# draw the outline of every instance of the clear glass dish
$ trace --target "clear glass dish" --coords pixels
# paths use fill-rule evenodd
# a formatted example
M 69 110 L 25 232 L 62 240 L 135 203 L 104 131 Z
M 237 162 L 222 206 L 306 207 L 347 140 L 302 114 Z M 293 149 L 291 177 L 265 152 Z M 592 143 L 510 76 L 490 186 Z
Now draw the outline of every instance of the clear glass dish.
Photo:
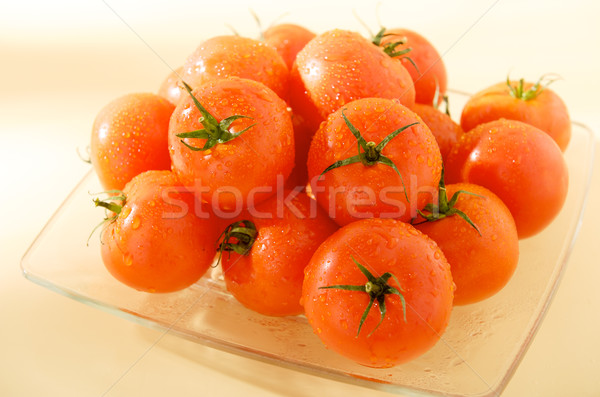
M 570 174 L 570 183 L 567 201 L 561 213 L 545 231 L 535 237 L 521 241 L 521 255 L 518 269 L 509 283 L 500 293 L 481 303 L 455 308 L 448 329 L 434 348 L 418 359 L 391 369 L 371 369 L 353 363 L 325 348 L 314 334 L 304 317 L 269 318 L 249 311 L 236 302 L 215 274 L 208 274 L 192 287 L 176 293 L 166 294 L 150 294 L 136 291 L 119 283 L 105 270 L 100 256 L 99 239 L 95 235 L 86 246 L 89 233 L 99 221 L 101 214 L 92 204 L 90 193 L 102 190 L 92 171 L 79 183 L 40 233 L 24 256 L 21 264 L 24 275 L 34 282 L 71 298 L 150 327 L 156 327 L 212 347 L 325 377 L 393 393 L 432 396 L 487 396 L 499 394 L 507 384 L 534 337 L 555 292 L 577 235 L 590 184 L 593 159 L 594 140 L 593 133 L 583 125 L 574 122 L 572 139 L 565 154 Z M 456 116 L 468 96 L 454 91 L 451 96 L 451 109 Z

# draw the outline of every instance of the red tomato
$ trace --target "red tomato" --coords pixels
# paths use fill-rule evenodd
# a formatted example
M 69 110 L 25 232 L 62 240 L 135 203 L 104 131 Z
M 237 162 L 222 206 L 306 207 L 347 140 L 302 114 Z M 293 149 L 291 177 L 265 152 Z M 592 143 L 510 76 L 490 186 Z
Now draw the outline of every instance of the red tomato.
M 293 192 L 289 190 L 271 198 L 250 210 L 257 235 L 251 236 L 253 243 L 244 245 L 243 254 L 235 252 L 222 252 L 221 262 L 227 288 L 237 300 L 250 309 L 266 315 L 275 316 L 297 315 L 303 312 L 300 300 L 305 268 L 314 252 L 323 241 L 337 230 L 337 225 L 319 208 L 317 204 L 304 193 Z M 233 236 L 240 228 L 228 231 Z M 225 243 L 222 247 L 226 250 L 231 248 Z
M 169 147 L 174 171 L 185 185 L 195 189 L 198 196 L 204 201 L 210 203 L 215 211 L 235 212 L 240 210 L 248 204 L 257 203 L 274 194 L 277 185 L 288 177 L 294 164 L 294 139 L 291 118 L 284 101 L 271 90 L 259 82 L 239 78 L 217 79 L 194 90 L 193 94 L 209 114 L 203 117 L 190 95 L 181 101 L 173 113 L 169 129 Z M 210 132 L 212 139 L 177 136 L 193 131 Z M 212 119 L 209 130 L 201 122 L 208 123 Z M 229 117 L 232 124 L 226 125 Z M 236 119 L 237 114 L 245 117 Z M 206 145 L 211 146 L 203 150 Z
M 341 30 L 332 30 L 317 36 L 306 45 L 298 54 L 290 75 L 290 98 L 293 111 L 307 120 L 308 125 L 315 129 L 328 115 L 347 103 L 357 99 L 373 97 L 396 99 L 408 107 L 414 105 L 415 92 L 411 77 L 400 61 L 389 56 L 381 49 L 357 33 Z
M 459 124 L 453 121 L 449 115 L 430 105 L 416 103 L 412 109 L 423 121 L 430 129 L 434 136 L 438 144 L 444 163 L 452 147 L 463 133 L 463 131 Z
M 91 161 L 102 185 L 107 190 L 122 190 L 127 182 L 140 173 L 147 170 L 165 170 L 170 168 L 171 164 L 168 149 L 168 125 L 174 106 L 167 100 L 155 94 L 147 93 L 134 93 L 117 98 L 105 106 L 98 114 L 93 124 L 91 138 Z
M 571 123 L 567 108 L 561 98 L 553 91 L 543 85 L 542 79 L 536 83 L 525 82 L 521 80 L 498 83 L 472 96 L 466 104 L 461 115 L 461 125 L 464 130 L 468 131 L 483 123 L 503 118 L 521 121 L 534 126 L 545 132 L 554 139 L 562 151 L 566 149 L 571 136 Z
M 530 237 L 542 231 L 559 213 L 566 198 L 568 187 L 568 169 L 559 147 L 546 133 L 528 124 L 512 120 L 502 119 L 478 125 L 475 129 L 463 134 L 448 156 L 446 167 L 446 175 L 448 183 L 463 182 L 476 184 L 487 188 L 497 195 L 508 207 L 516 223 L 519 238 Z
M 367 98 L 351 102 L 329 116 L 317 132 L 311 144 L 308 159 L 308 168 L 312 192 L 320 204 L 338 224 L 344 225 L 361 218 L 378 217 L 396 218 L 405 221 L 410 220 L 419 208 L 425 206 L 436 192 L 441 173 L 442 161 L 438 146 L 430 130 L 417 115 L 396 101 L 376 98 Z M 344 117 L 360 132 L 366 144 L 379 145 L 391 133 L 415 123 L 390 140 L 375 156 L 380 159 L 369 163 L 366 159 L 365 148 L 361 148 L 362 160 L 322 173 L 335 163 L 358 155 L 356 139 Z M 389 164 L 382 163 L 385 157 L 395 166 L 397 171 Z
M 463 305 L 478 302 L 495 294 L 507 284 L 517 267 L 519 256 L 519 241 L 515 223 L 509 210 L 497 196 L 487 189 L 473 184 L 452 184 L 445 187 L 446 191 L 440 190 L 440 198 L 437 211 L 440 215 L 430 221 L 418 221 L 415 227 L 433 239 L 443 252 L 451 267 L 452 276 L 456 286 L 454 297 L 454 305 Z M 474 226 L 470 225 L 468 221 L 462 218 L 461 214 L 465 215 Z M 433 215 L 432 211 L 425 211 L 424 214 Z M 457 201 L 451 202 L 457 193 Z
M 449 266 L 443 254 L 434 241 L 406 223 L 390 219 L 365 219 L 343 227 L 331 236 L 317 249 L 305 271 L 302 298 L 306 316 L 315 333 L 328 348 L 363 365 L 373 367 L 391 367 L 421 355 L 436 343 L 446 328 L 451 314 L 454 286 Z M 359 290 L 346 290 L 338 287 L 347 285 L 358 286 Z M 363 266 L 373 276 L 369 278 L 357 263 Z M 369 304 L 373 304 L 365 318 L 361 320 Z
M 112 203 L 118 206 L 108 208 L 118 212 L 103 231 L 101 251 L 104 264 L 108 270 L 114 277 L 130 287 L 147 292 L 171 292 L 183 289 L 194 283 L 206 272 L 215 257 L 215 243 L 218 232 L 210 218 L 203 219 L 195 214 L 199 211 L 199 204 L 191 193 L 187 192 L 173 173 L 169 171 L 147 171 L 133 178 L 123 189 L 124 202 L 119 206 L 114 197 Z
M 435 47 L 424 37 L 418 33 L 407 29 L 397 28 L 395 29 L 389 29 L 385 31 L 386 36 L 381 41 L 381 46 L 401 40 L 405 43 L 395 47 L 394 51 L 402 51 L 408 48 L 412 49 L 406 55 L 399 57 L 402 63 L 410 74 L 415 86 L 415 102 L 423 104 L 432 105 L 436 96 L 438 90 L 440 99 L 446 92 L 447 88 L 447 74 L 444 62 Z M 409 58 L 414 62 L 409 62 Z
M 273 90 L 280 97 L 286 100 L 288 87 L 288 69 L 284 61 L 274 48 L 260 41 L 240 36 L 231 35 L 227 36 L 216 36 L 205 41 L 184 61 L 182 79 L 193 88 L 198 87 L 217 78 L 236 77 L 254 80 L 262 83 Z
M 270 27 L 263 32 L 264 41 L 275 48 L 285 62 L 290 71 L 297 54 L 311 39 L 315 37 L 315 34 L 309 30 L 301 26 L 294 24 L 278 24 Z
M 183 67 L 179 67 L 171 72 L 165 79 L 161 84 L 159 88 L 158 94 L 171 102 L 172 104 L 177 105 L 181 98 L 185 97 L 187 95 L 184 89 L 181 84 L 181 76 L 183 71 Z

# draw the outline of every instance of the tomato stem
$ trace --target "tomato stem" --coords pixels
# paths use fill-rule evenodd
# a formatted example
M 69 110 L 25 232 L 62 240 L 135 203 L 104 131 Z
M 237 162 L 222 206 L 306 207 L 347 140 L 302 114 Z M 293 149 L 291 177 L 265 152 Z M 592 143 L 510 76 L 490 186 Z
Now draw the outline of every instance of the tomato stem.
M 535 83 L 527 90 L 524 89 L 525 82 L 523 78 L 519 79 L 517 83 L 515 84 L 512 83 L 508 75 L 507 78 L 506 83 L 509 89 L 510 95 L 517 99 L 526 101 L 534 99 L 542 93 L 544 89 L 548 87 L 550 84 L 559 79 L 560 78 L 549 78 L 548 75 L 542 75 L 536 83 Z
M 125 205 L 126 197 L 123 191 L 119 190 L 112 190 L 108 191 L 102 192 L 96 194 L 105 194 L 109 195 L 106 199 L 102 200 L 96 197 L 93 201 L 96 207 L 101 207 L 113 213 L 110 217 L 107 213 L 102 221 L 92 229 L 92 231 L 88 237 L 87 241 L 87 245 L 89 245 L 89 241 L 91 237 L 97 229 L 110 223 L 116 220 L 121 212 L 124 205 Z
M 346 109 L 342 109 L 341 114 L 347 127 L 357 140 L 358 154 L 345 159 L 336 161 L 325 169 L 319 176 L 320 177 L 332 170 L 344 166 L 360 162 L 364 165 L 369 167 L 378 163 L 386 165 L 392 168 L 398 175 L 402 184 L 404 193 L 406 200 L 410 203 L 404 182 L 402 176 L 393 161 L 381 153 L 388 143 L 406 129 L 419 123 L 417 122 L 411 123 L 396 130 L 387 135 L 378 145 L 371 141 L 367 142 L 364 138 L 361 133 L 350 121 L 344 113 Z
M 204 151 L 210 149 L 216 145 L 228 142 L 236 138 L 257 124 L 256 123 L 249 126 L 235 134 L 231 133 L 229 129 L 232 123 L 236 120 L 242 118 L 252 119 L 251 117 L 243 115 L 232 115 L 218 122 L 215 117 L 210 114 L 193 94 L 191 88 L 186 82 L 182 82 L 186 90 L 191 97 L 196 107 L 201 114 L 199 121 L 204 128 L 193 131 L 181 133 L 176 135 L 186 147 L 194 151 Z M 185 138 L 194 138 L 207 139 L 203 147 L 192 146 L 184 141 Z
M 218 257 L 217 264 L 221 262 L 222 253 L 225 251 L 229 252 L 233 251 L 241 255 L 247 255 L 255 242 L 258 232 L 254 223 L 248 220 L 241 220 L 233 223 L 227 226 L 225 230 L 221 234 L 217 240 L 217 245 Z
M 417 209 L 417 213 L 425 220 L 419 223 L 421 223 L 438 221 L 450 216 L 457 215 L 463 219 L 481 235 L 480 231 L 467 214 L 455 207 L 460 194 L 467 194 L 479 197 L 483 197 L 483 196 L 463 190 L 456 191 L 449 201 L 448 198 L 444 178 L 444 168 L 442 168 L 440 180 L 438 186 L 438 204 L 428 203 L 423 209 L 423 211 Z M 413 218 L 410 224 L 415 224 L 414 222 L 415 218 Z
M 400 51 L 396 51 L 396 47 L 407 44 L 407 37 L 402 37 L 398 40 L 383 44 L 382 47 L 382 41 L 384 37 L 391 36 L 395 35 L 391 33 L 386 33 L 386 28 L 382 27 L 376 35 L 372 37 L 372 43 L 382 48 L 384 52 L 388 55 L 393 58 L 398 57 L 402 57 L 410 62 L 415 68 L 420 76 L 421 74 L 418 67 L 412 58 L 408 56 L 403 56 L 412 51 L 412 48 L 408 47 Z
M 376 299 L 380 313 L 380 320 L 373 330 L 366 337 L 370 337 L 384 320 L 386 312 L 385 295 L 394 294 L 400 297 L 403 309 L 403 318 L 406 323 L 406 303 L 403 294 L 401 293 L 402 289 L 398 280 L 392 273 L 388 272 L 379 277 L 374 276 L 351 255 L 352 261 L 356 264 L 359 269 L 368 280 L 364 285 L 335 285 L 319 287 L 319 289 L 336 289 L 352 291 L 359 291 L 367 293 L 370 299 L 368 304 L 362 315 L 357 332 L 356 337 L 358 337 L 365 321 Z M 393 278 L 398 286 L 398 288 L 393 287 L 388 284 L 389 278 Z

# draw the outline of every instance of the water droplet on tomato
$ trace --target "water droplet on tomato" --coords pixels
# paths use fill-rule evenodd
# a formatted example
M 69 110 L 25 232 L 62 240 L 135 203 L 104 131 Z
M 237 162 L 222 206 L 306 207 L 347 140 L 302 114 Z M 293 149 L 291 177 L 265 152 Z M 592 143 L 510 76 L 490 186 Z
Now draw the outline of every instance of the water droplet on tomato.
M 135 216 L 132 222 L 132 227 L 134 230 L 138 229 L 141 223 L 141 219 L 137 216 Z
M 129 255 L 125 255 L 124 260 L 124 265 L 127 266 L 131 266 L 133 262 L 133 260 L 132 256 L 128 254 Z

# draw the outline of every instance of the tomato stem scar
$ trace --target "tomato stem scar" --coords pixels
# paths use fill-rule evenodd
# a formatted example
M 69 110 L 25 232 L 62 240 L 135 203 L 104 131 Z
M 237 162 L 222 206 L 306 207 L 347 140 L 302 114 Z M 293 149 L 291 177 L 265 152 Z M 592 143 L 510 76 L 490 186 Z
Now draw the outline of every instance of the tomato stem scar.
M 510 91 L 510 95 L 517 99 L 526 101 L 534 99 L 542 93 L 544 89 L 548 87 L 548 86 L 559 78 L 548 78 L 548 75 L 542 75 L 537 82 L 532 85 L 527 91 L 524 87 L 525 82 L 523 78 L 519 79 L 517 83 L 513 85 L 508 75 L 507 78 L 506 83 Z

